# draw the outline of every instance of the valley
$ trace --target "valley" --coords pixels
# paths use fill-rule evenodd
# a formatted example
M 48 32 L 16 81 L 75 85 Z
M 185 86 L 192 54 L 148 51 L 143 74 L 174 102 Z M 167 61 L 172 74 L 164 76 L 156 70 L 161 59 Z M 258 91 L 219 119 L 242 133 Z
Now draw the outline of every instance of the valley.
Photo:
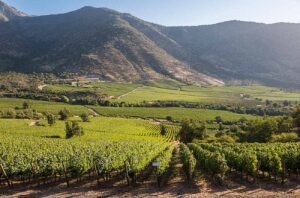
M 59 1 L 59 10 L 55 14 L 41 15 L 28 14 L 8 5 L 8 1 L 25 8 L 19 1 L 0 0 L 0 197 L 231 197 L 300 197 L 300 27 L 300 23 L 264 23 L 233 20 L 207 25 L 190 26 L 182 25 L 160 25 L 114 9 L 83 6 L 77 1 Z M 55 5 L 56 0 L 43 2 L 43 9 L 39 8 L 40 2 L 28 0 L 26 10 L 38 9 L 44 11 Z M 176 20 L 183 16 L 183 12 L 176 12 L 177 17 L 171 16 Z M 205 14 L 207 10 L 198 9 L 196 15 Z M 159 6 L 155 15 L 166 8 Z M 115 5 L 124 5 L 124 1 L 118 1 Z M 198 0 L 191 4 L 200 5 Z
M 257 143 L 251 143 L 252 133 L 250 127 L 263 123 L 276 122 L 278 126 L 268 140 L 260 140 L 270 142 L 259 144 L 269 153 L 269 145 L 273 148 L 282 148 L 283 153 L 278 156 L 282 159 L 291 152 L 285 151 L 285 147 L 294 149 L 298 153 L 299 143 L 284 143 L 289 141 L 298 142 L 299 138 L 294 136 L 292 121 L 287 117 L 299 102 L 299 91 L 254 85 L 244 86 L 200 87 L 170 80 L 134 83 L 96 82 L 79 82 L 57 83 L 49 81 L 31 86 L 32 81 L 11 88 L 9 83 L 2 87 L 0 102 L 0 131 L 2 150 L 2 163 L 5 173 L 1 181 L 3 190 L 9 185 L 11 190 L 5 192 L 0 189 L 0 193 L 6 196 L 13 195 L 40 195 L 46 194 L 64 197 L 61 192 L 70 185 L 73 195 L 82 196 L 89 191 L 91 197 L 108 195 L 118 188 L 118 196 L 134 196 L 137 189 L 142 190 L 148 195 L 155 195 L 163 189 L 165 195 L 188 193 L 192 196 L 219 196 L 226 192 L 233 196 L 241 194 L 234 191 L 238 186 L 243 185 L 245 196 L 259 186 L 264 185 L 262 195 L 278 196 L 289 188 L 297 188 L 298 177 L 285 175 L 284 180 L 277 180 L 273 172 L 268 173 L 270 178 L 266 182 L 264 170 L 257 166 L 257 161 L 242 163 L 252 163 L 253 169 L 239 182 L 235 178 L 239 170 L 231 165 L 226 153 L 229 148 L 225 148 L 221 157 L 226 157 L 227 167 L 233 168 L 236 173 L 232 173 L 229 169 L 219 170 L 214 179 L 210 179 L 209 172 L 214 170 L 208 170 L 202 167 L 205 163 L 196 158 L 198 165 L 191 170 L 183 165 L 183 143 L 179 145 L 179 141 L 185 141 L 182 136 L 182 129 L 199 131 L 192 144 L 188 144 L 190 149 L 198 149 L 202 148 L 201 152 L 210 152 L 214 156 L 215 149 L 222 145 L 249 145 L 255 154 L 251 160 L 263 160 L 258 149 L 256 152 Z M 66 139 L 67 123 L 71 124 L 73 130 L 80 130 L 83 134 Z M 151 165 L 158 156 L 160 163 L 164 162 L 160 176 Z M 46 176 L 45 185 L 60 185 L 52 190 L 48 189 L 38 180 Z M 163 178 L 163 187 L 153 191 L 148 188 L 157 189 L 156 177 Z M 127 174 L 124 162 L 130 167 L 127 183 L 122 176 Z M 208 193 L 209 189 L 219 189 L 219 193 L 212 194 Z M 284 174 L 281 163 L 277 161 L 279 165 L 278 174 Z M 182 156 L 173 163 L 169 157 L 176 156 Z M 297 155 L 288 159 L 297 164 Z M 39 169 L 33 170 L 29 163 L 34 163 Z M 122 191 L 126 185 L 133 186 L 127 191 Z M 290 196 L 297 196 L 298 190 L 291 192 Z M 186 170 L 195 172 L 190 176 L 186 175 Z M 18 158 L 24 165 L 13 163 Z M 174 190 L 174 186 L 182 188 L 182 192 Z M 279 189 L 276 193 L 269 190 L 275 187 Z M 185 182 L 194 183 L 190 188 Z M 25 186 L 31 191 L 20 190 Z M 210 162 L 220 166 L 221 162 Z M 289 171 L 295 171 L 292 164 Z M 242 150 L 243 155 L 251 154 Z M 219 178 L 227 185 L 220 184 Z M 151 154 L 143 154 L 151 149 Z M 103 188 L 112 192 L 103 192 Z M 28 149 L 35 153 L 35 158 L 32 154 Z M 279 181 L 286 183 L 283 187 Z M 58 153 L 67 149 L 68 152 Z M 3 85 L 8 82 L 2 81 Z M 179 169 L 172 166 L 179 166 Z

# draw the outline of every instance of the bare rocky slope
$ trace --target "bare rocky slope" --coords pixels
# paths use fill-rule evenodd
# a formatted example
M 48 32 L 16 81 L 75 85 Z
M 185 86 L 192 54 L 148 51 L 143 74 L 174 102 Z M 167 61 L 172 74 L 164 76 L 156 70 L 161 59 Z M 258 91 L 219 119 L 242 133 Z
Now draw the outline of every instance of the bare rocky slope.
M 0 22 L 6 22 L 12 19 L 14 19 L 18 17 L 23 17 L 28 16 L 27 14 L 17 10 L 18 9 L 12 8 L 14 7 L 9 6 L 3 2 L 1 0 L 0 2 Z

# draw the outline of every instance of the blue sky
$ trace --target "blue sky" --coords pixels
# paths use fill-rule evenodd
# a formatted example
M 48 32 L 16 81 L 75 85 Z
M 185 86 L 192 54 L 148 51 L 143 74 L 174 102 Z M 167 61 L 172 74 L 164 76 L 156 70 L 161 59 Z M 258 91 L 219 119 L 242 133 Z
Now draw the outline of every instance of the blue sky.
M 84 6 L 107 7 L 118 11 L 130 13 L 133 15 L 148 21 L 170 26 L 185 25 L 194 25 L 211 24 L 231 20 L 237 20 L 261 22 L 267 23 L 286 22 L 293 22 L 300 23 L 300 0 L 2 0 L 5 2 L 15 7 L 20 10 L 32 15 L 41 15 L 63 13 L 78 9 Z

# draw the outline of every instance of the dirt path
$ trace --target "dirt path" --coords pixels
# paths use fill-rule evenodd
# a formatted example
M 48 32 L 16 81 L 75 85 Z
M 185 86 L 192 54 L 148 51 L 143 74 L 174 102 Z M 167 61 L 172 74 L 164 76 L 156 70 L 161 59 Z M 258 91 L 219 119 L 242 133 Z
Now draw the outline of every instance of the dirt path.
M 88 111 L 92 114 L 94 115 L 92 116 L 100 116 L 100 114 L 94 110 L 89 108 Z
M 140 87 L 138 87 L 129 92 L 126 93 L 116 98 L 119 100 L 123 97 L 124 97 L 134 92 L 140 88 L 146 87 L 144 86 Z
M 170 178 L 168 182 L 166 183 L 169 185 L 176 185 L 181 184 L 185 182 L 184 180 L 185 180 L 184 176 L 182 172 L 182 165 L 180 157 L 179 144 L 178 142 L 173 142 L 177 145 L 176 146 L 174 153 L 172 157 L 172 162 L 171 160 L 170 168 L 172 172 L 170 176 Z
M 48 185 L 43 187 L 27 189 L 26 188 L 18 189 L 0 189 L 0 197 L 7 197 L 11 198 L 16 197 L 56 197 L 61 198 L 78 197 L 82 198 L 89 197 L 108 197 L 106 198 L 115 197 L 162 197 L 160 198 L 169 197 L 187 197 L 196 198 L 200 197 L 209 198 L 221 197 L 230 198 L 258 198 L 256 197 L 265 198 L 279 198 L 283 197 L 292 198 L 300 198 L 300 186 L 291 188 L 287 186 L 283 188 L 278 188 L 278 185 L 263 187 L 239 184 L 237 187 L 227 188 L 209 184 L 202 181 L 194 185 L 188 185 L 182 182 L 170 183 L 166 187 L 159 188 L 155 185 L 146 184 L 133 187 L 129 187 L 125 184 L 117 185 L 111 186 L 113 187 L 97 186 L 96 180 L 88 183 L 84 182 L 80 184 L 75 184 L 68 188 L 67 188 L 65 184 Z
M 44 88 L 48 85 L 42 85 L 38 86 L 39 91 L 40 90 L 44 90 L 42 89 Z
M 38 119 L 34 120 L 32 120 L 29 124 L 29 126 L 35 126 L 41 121 Z

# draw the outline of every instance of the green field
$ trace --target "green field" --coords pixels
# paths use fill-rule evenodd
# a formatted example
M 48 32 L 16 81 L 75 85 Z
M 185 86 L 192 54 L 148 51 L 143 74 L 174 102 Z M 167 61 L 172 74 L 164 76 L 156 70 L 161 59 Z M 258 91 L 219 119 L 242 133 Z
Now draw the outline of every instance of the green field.
M 87 113 L 89 112 L 87 108 L 83 106 L 77 105 L 72 105 L 64 103 L 56 102 L 52 102 L 33 100 L 22 99 L 8 98 L 0 98 L 0 110 L 5 110 L 9 108 L 17 108 L 15 107 L 22 108 L 23 101 L 27 101 L 31 104 L 31 108 L 36 110 L 41 113 L 50 113 L 57 114 L 61 109 L 66 108 L 74 115 L 79 115 L 85 112 Z
M 118 100 L 130 103 L 134 102 L 153 101 L 161 100 L 176 101 L 198 102 L 201 103 L 227 103 L 231 104 L 240 103 L 245 104 L 258 103 L 255 99 L 257 98 L 278 101 L 288 100 L 293 101 L 300 101 L 300 92 L 294 92 L 284 91 L 277 88 L 268 87 L 262 86 L 234 86 L 216 87 L 212 87 L 204 88 L 206 87 L 188 86 L 181 86 L 178 90 L 154 87 L 144 86 L 146 87 L 141 87 Z M 251 96 L 249 98 L 245 98 L 242 96 L 246 94 Z
M 90 140 L 94 141 L 103 140 L 111 140 L 115 141 L 124 140 L 141 140 L 147 138 L 161 140 L 160 131 L 160 126 L 157 124 L 149 121 L 137 119 L 114 118 L 102 117 L 91 118 L 91 122 L 81 122 L 79 118 L 72 118 L 72 120 L 76 120 L 80 121 L 80 126 L 84 128 L 85 135 L 79 138 L 82 140 Z M 57 121 L 55 125 L 49 127 L 45 120 L 40 122 L 41 127 L 38 125 L 34 126 L 30 126 L 31 120 L 2 119 L 0 119 L 0 133 L 3 134 L 18 135 L 27 136 L 31 136 L 43 138 L 59 136 L 59 137 L 64 138 L 65 136 L 65 121 Z
M 70 92 L 84 92 L 86 91 L 103 93 L 108 95 L 109 96 L 118 97 L 131 91 L 143 85 L 137 84 L 124 83 L 108 82 L 91 82 L 89 83 L 79 84 L 79 86 L 73 86 L 68 84 L 64 84 L 48 85 L 43 89 L 53 91 L 59 91 L 59 92 L 63 91 Z
M 232 120 L 238 120 L 243 117 L 247 119 L 251 119 L 255 118 L 255 116 L 243 114 L 239 114 L 226 111 L 214 110 L 201 109 L 185 108 L 149 108 L 127 107 L 108 107 L 92 106 L 88 106 L 98 112 L 99 114 L 107 116 L 126 116 L 130 117 L 153 118 L 164 119 L 168 116 L 170 116 L 174 119 L 178 121 L 185 119 L 202 120 L 202 121 L 207 120 L 214 120 L 216 116 L 221 116 L 225 121 Z
M 81 92 L 87 91 L 101 93 L 111 97 L 111 101 L 123 101 L 129 103 L 139 103 L 145 101 L 156 101 L 160 100 L 165 101 L 177 101 L 194 102 L 210 104 L 216 103 L 219 104 L 245 104 L 243 105 L 252 104 L 258 104 L 257 98 L 262 99 L 267 99 L 275 101 L 281 101 L 285 100 L 294 101 L 300 101 L 300 91 L 288 91 L 277 88 L 264 86 L 235 86 L 213 87 L 200 87 L 192 85 L 187 85 L 177 81 L 163 80 L 161 81 L 149 81 L 142 83 L 131 83 L 100 82 L 80 83 L 78 87 L 66 84 L 49 85 L 43 89 L 54 91 Z M 247 95 L 247 97 L 243 96 Z

